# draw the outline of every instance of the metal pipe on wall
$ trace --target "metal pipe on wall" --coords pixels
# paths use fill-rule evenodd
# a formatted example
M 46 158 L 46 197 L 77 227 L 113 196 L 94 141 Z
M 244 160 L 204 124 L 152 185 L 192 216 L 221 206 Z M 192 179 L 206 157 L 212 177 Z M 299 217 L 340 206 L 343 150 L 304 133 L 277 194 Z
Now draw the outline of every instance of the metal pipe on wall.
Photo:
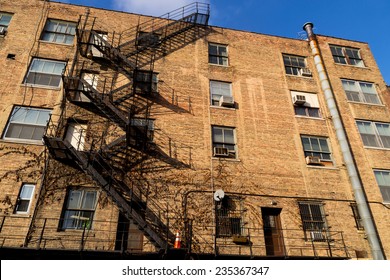
M 373 259 L 380 260 L 385 259 L 372 216 L 366 198 L 357 170 L 349 145 L 339 111 L 337 107 L 333 92 L 322 58 L 321 53 L 316 36 L 313 31 L 313 24 L 309 22 L 304 24 L 303 28 L 307 33 L 317 72 L 319 76 L 321 87 L 325 96 L 327 106 L 330 112 L 338 141 L 340 145 L 344 161 L 346 166 L 353 190 L 358 209 L 371 249 Z

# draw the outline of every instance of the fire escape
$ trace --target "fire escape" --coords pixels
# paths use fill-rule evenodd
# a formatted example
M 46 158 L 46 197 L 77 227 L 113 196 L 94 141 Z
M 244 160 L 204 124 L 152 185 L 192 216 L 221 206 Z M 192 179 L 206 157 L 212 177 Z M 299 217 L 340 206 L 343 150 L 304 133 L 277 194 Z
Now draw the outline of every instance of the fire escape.
M 154 62 L 204 35 L 206 31 L 209 17 L 209 4 L 194 3 L 157 18 L 153 18 L 121 33 L 105 32 L 96 25 L 96 19 L 87 14 L 80 17 L 77 28 L 77 47 L 81 57 L 75 60 L 69 72 L 63 76 L 66 100 L 75 106 L 80 107 L 107 120 L 110 126 L 118 131 L 115 136 L 99 138 L 111 139 L 109 143 L 98 142 L 86 144 L 79 134 L 77 145 L 65 136 L 68 125 L 65 119 L 51 120 L 51 124 L 56 123 L 56 128 L 47 130 L 44 141 L 53 157 L 59 161 L 75 164 L 94 180 L 114 201 L 123 215 L 137 226 L 156 248 L 167 249 L 173 244 L 175 236 L 170 230 L 167 219 L 158 214 L 163 210 L 159 203 L 149 198 L 143 188 L 143 182 L 128 175 L 129 168 L 146 158 L 152 157 L 172 165 L 180 163 L 170 157 L 153 141 L 154 123 L 150 117 L 151 107 L 158 95 L 158 74 L 154 70 Z M 96 71 L 96 66 L 111 70 L 112 76 L 101 77 Z

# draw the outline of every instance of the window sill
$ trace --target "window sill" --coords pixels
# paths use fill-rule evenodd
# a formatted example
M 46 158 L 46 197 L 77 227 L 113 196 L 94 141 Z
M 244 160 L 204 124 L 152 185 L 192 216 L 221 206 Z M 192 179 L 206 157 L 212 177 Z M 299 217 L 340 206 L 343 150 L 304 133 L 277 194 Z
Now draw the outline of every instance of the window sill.
M 72 41 L 72 44 L 68 44 L 62 43 L 52 42 L 43 40 L 39 40 L 40 43 L 49 44 L 57 45 L 62 46 L 70 47 L 74 47 L 74 43 Z
M 234 162 L 241 162 L 241 160 L 233 158 L 219 157 L 214 157 L 213 155 L 212 160 L 220 160 Z
M 365 66 L 360 66 L 348 64 L 345 64 L 334 62 L 335 65 L 344 66 L 356 68 L 365 69 L 370 69 L 369 67 Z
M 61 86 L 57 87 L 46 86 L 44 85 L 28 84 L 21 84 L 21 87 L 25 87 L 36 88 L 46 89 L 50 90 L 59 91 L 61 90 Z
M 0 143 L 7 143 L 18 144 L 29 145 L 40 146 L 44 146 L 43 140 L 39 140 L 35 141 L 29 140 L 31 141 L 24 139 L 0 139 Z
M 390 151 L 390 148 L 375 147 L 365 146 L 364 147 L 364 148 L 372 150 L 377 150 L 386 151 Z
M 217 64 L 209 63 L 209 66 L 215 66 L 229 68 L 229 65 L 225 65 Z
M 236 111 L 237 109 L 238 108 L 232 107 L 227 107 L 214 105 L 210 105 L 210 108 L 220 109 L 229 110 Z
M 323 121 L 325 121 L 325 119 L 320 117 L 321 118 L 307 116 L 297 115 L 294 116 L 298 118 L 309 119 Z
M 363 102 L 351 101 L 347 99 L 347 102 L 353 104 L 366 105 L 371 106 L 386 107 L 384 104 L 367 103 Z
M 308 79 L 313 79 L 313 76 L 305 76 L 299 75 L 287 74 L 286 72 L 286 76 L 289 77 L 303 78 Z
M 341 170 L 337 167 L 333 166 L 325 166 L 307 165 L 306 164 L 307 168 L 314 169 L 320 169 L 335 170 Z

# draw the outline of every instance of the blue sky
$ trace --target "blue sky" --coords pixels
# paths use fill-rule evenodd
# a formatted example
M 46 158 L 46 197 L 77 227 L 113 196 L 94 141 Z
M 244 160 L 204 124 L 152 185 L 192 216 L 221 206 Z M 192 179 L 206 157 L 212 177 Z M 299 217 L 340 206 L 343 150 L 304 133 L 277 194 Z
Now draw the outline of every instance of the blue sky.
M 304 23 L 309 21 L 314 23 L 315 31 L 318 34 L 337 37 L 365 42 L 369 44 L 386 83 L 390 85 L 390 57 L 388 53 L 390 49 L 390 0 L 346 0 L 342 1 L 336 0 L 271 0 L 267 1 L 261 0 L 198 0 L 198 2 L 211 3 L 211 25 L 292 38 L 298 38 Z M 197 0 L 57 0 L 57 1 L 116 10 L 126 11 L 157 16 L 162 15 L 170 11 L 196 1 Z

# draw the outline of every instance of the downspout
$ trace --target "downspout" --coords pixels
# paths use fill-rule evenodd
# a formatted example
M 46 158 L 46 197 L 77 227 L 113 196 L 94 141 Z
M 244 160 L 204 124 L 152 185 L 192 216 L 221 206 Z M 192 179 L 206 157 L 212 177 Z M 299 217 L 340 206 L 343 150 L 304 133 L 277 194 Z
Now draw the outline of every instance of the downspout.
M 329 78 L 325 69 L 320 50 L 316 36 L 313 32 L 313 24 L 309 22 L 304 24 L 303 28 L 307 33 L 317 72 L 319 76 L 321 87 L 324 93 L 328 109 L 329 109 L 336 132 L 336 135 L 341 148 L 342 153 L 354 194 L 358 209 L 371 249 L 373 259 L 377 260 L 381 260 L 385 259 L 370 210 L 366 198 L 353 158 L 345 132 L 345 130 L 335 100 L 333 91 L 330 84 Z

